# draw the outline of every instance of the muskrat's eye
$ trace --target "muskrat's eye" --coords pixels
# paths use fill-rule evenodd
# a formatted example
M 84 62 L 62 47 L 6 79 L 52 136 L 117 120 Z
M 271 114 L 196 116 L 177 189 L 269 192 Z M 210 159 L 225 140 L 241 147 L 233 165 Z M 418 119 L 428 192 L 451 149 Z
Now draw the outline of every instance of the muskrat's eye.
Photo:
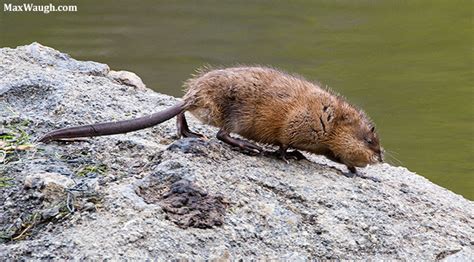
M 373 140 L 370 138 L 366 138 L 365 141 L 367 144 L 372 145 L 373 144 Z

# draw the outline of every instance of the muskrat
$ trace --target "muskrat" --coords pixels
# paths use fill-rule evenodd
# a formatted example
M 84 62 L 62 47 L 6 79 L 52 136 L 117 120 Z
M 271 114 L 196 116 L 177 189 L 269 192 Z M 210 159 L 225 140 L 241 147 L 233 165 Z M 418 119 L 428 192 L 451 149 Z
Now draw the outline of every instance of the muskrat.
M 260 143 L 278 146 L 277 155 L 283 159 L 290 157 L 302 158 L 302 154 L 296 150 L 303 150 L 311 153 L 323 155 L 332 160 L 346 165 L 352 173 L 356 172 L 355 167 L 361 167 L 383 161 L 383 153 L 374 125 L 363 111 L 350 104 L 340 95 L 306 80 L 302 77 L 285 73 L 276 69 L 264 67 L 235 67 L 201 71 L 185 82 L 186 92 L 181 101 L 169 108 L 154 114 L 130 120 L 103 123 L 59 129 L 45 134 L 39 141 L 46 142 L 63 138 L 88 137 L 124 133 L 150 127 L 177 116 L 178 137 L 204 137 L 200 134 L 190 131 L 187 124 L 184 112 L 189 111 L 203 123 L 221 128 L 215 136 L 220 140 L 244 151 L 257 154 L 265 152 L 263 148 L 251 142 L 230 136 L 230 133 L 235 133 L 247 139 Z M 290 152 L 289 148 L 296 149 Z

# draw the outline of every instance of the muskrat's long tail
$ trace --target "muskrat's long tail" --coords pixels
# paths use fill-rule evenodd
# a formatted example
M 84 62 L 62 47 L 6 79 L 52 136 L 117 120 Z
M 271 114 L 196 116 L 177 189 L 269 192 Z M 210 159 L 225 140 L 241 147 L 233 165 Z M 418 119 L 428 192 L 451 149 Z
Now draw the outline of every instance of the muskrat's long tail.
M 55 130 L 48 133 L 39 139 L 40 142 L 47 142 L 58 139 L 67 138 L 87 137 L 111 135 L 124 133 L 144 129 L 161 123 L 175 116 L 184 111 L 184 102 L 178 102 L 176 105 L 159 112 L 146 116 L 134 119 L 126 120 L 115 122 L 110 122 L 66 128 Z

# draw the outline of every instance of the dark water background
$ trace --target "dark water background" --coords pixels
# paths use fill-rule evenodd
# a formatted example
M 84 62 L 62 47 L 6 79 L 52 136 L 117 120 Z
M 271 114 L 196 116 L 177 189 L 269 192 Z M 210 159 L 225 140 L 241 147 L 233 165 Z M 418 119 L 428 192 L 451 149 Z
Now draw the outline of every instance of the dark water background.
M 154 90 L 176 96 L 182 96 L 181 84 L 196 68 L 205 64 L 220 65 L 249 64 L 271 65 L 292 72 L 296 72 L 312 80 L 317 80 L 345 95 L 349 100 L 363 108 L 376 122 L 384 147 L 395 156 L 389 159 L 392 163 L 405 166 L 434 182 L 474 200 L 474 179 L 473 36 L 473 1 L 351 1 L 347 0 L 315 1 L 139 1 L 106 0 L 96 1 L 78 1 L 43 1 L 56 4 L 75 3 L 78 7 L 78 13 L 3 13 L 3 0 L 0 12 L 0 46 L 14 47 L 36 41 L 59 50 L 81 60 L 93 60 L 109 64 L 115 70 L 123 69 L 135 72 Z

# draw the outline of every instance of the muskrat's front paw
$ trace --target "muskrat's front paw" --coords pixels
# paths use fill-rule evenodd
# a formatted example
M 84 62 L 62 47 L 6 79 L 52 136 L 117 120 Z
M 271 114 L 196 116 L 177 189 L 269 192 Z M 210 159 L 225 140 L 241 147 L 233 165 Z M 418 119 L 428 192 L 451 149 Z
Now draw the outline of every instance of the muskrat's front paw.
M 356 167 L 349 167 L 347 168 L 351 171 L 348 173 L 342 172 L 343 175 L 349 178 L 354 178 L 358 177 L 362 179 L 367 179 L 377 183 L 380 183 L 381 181 L 382 180 L 376 177 L 368 176 L 367 176 L 363 174 L 357 172 L 355 168 Z
M 275 151 L 265 151 L 264 150 L 263 155 L 268 156 L 275 157 L 286 162 L 288 165 L 290 159 L 297 160 L 307 160 L 307 158 L 300 152 L 296 150 L 290 151 L 286 151 L 282 153 L 282 151 L 281 150 L 277 150 Z
M 353 166 L 347 166 L 348 169 L 351 173 L 356 174 L 357 174 L 357 171 L 355 167 Z
M 286 152 L 286 156 L 287 158 L 291 158 L 297 160 L 307 160 L 307 159 L 301 152 L 297 150 L 293 150 L 293 151 Z

